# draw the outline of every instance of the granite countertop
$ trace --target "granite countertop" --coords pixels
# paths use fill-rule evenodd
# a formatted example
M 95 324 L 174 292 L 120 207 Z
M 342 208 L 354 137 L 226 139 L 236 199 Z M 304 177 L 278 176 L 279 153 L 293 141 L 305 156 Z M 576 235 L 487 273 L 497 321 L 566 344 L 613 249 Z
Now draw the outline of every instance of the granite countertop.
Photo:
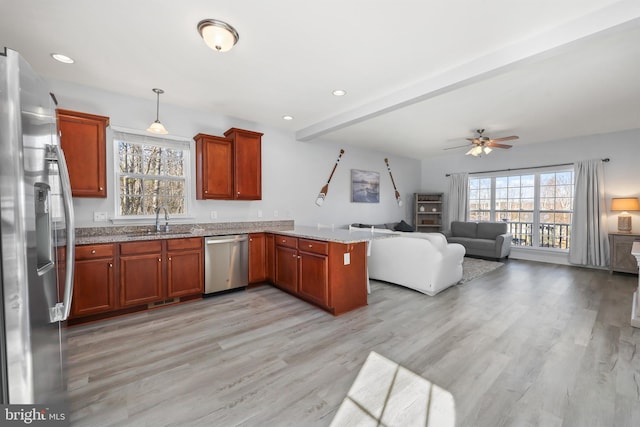
M 144 226 L 104 227 L 80 228 L 76 229 L 76 245 L 98 244 L 167 239 L 214 236 L 263 232 L 269 232 L 303 238 L 343 243 L 356 243 L 376 239 L 393 237 L 397 234 L 372 232 L 368 228 L 363 231 L 343 229 L 319 228 L 308 226 L 295 226 L 292 220 L 279 221 L 239 222 L 196 224 L 174 224 L 169 232 L 159 232 L 151 231 L 154 227 Z
M 395 233 L 373 232 L 368 229 L 362 229 L 365 231 L 342 229 L 320 228 L 309 226 L 296 226 L 289 230 L 273 230 L 274 233 L 296 237 L 341 243 L 355 243 L 384 238 L 389 238 L 399 236 Z

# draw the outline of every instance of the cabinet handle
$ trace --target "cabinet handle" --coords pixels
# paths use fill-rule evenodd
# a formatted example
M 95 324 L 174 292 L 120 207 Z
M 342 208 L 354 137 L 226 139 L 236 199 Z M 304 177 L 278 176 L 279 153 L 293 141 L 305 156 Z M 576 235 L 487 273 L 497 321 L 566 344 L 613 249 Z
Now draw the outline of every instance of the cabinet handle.
M 296 255 L 294 254 L 291 256 L 294 258 L 296 258 Z
M 95 254 L 96 252 L 96 250 L 91 250 L 91 254 Z
M 313 247 L 312 244 L 309 244 L 308 247 L 311 248 Z
M 280 242 L 285 243 L 286 243 L 286 240 L 284 239 Z
M 207 194 L 208 192 L 209 191 L 205 190 L 204 193 Z
M 99 191 L 103 191 L 103 187 L 99 187 Z
M 302 257 L 298 256 L 296 257 L 299 259 Z
M 240 192 L 238 190 L 237 195 L 240 195 Z
M 161 262 L 161 258 L 158 258 L 158 262 Z
M 173 258 L 169 257 L 168 260 L 171 261 L 172 259 Z
M 113 264 L 111 263 L 108 264 L 110 269 L 111 268 L 113 267 Z

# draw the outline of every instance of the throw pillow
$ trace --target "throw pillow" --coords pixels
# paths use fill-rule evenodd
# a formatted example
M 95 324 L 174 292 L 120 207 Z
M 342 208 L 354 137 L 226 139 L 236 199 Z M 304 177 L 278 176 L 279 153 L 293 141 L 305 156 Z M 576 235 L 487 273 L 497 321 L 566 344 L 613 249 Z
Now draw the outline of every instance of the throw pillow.
M 403 220 L 402 220 L 395 226 L 395 230 L 398 231 L 409 232 L 413 232 L 414 230 L 412 226 L 411 226 Z

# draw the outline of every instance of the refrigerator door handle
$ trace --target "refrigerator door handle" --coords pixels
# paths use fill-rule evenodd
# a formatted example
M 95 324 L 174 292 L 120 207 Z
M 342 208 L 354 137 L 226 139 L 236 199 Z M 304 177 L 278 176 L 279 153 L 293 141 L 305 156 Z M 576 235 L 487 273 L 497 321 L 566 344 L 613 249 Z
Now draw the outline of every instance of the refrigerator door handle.
M 67 167 L 66 162 L 62 148 L 58 145 L 54 145 L 57 159 L 60 176 L 62 198 L 63 202 L 66 221 L 65 227 L 66 229 L 66 246 L 67 250 L 66 257 L 66 265 L 64 291 L 64 297 L 63 302 L 56 305 L 58 311 L 59 321 L 67 320 L 70 314 L 73 291 L 74 263 L 75 263 L 75 241 L 74 214 L 70 180 Z

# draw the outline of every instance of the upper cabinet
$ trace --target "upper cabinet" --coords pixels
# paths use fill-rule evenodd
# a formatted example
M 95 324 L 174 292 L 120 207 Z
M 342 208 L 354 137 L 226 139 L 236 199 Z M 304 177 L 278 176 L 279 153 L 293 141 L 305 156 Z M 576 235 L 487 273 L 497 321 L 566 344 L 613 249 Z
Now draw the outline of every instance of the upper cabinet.
M 57 115 L 61 146 L 64 152 L 68 168 L 71 184 L 73 197 L 88 197 L 107 198 L 106 173 L 106 129 L 109 125 L 109 118 L 101 116 L 66 110 L 58 109 Z
M 262 133 L 244 130 L 235 128 L 230 128 L 224 135 L 234 141 L 234 199 L 243 200 L 261 200 L 262 191 L 261 174 L 261 141 Z
M 214 199 L 261 200 L 261 141 L 262 133 L 233 128 L 225 132 L 225 137 L 199 134 L 194 137 L 196 144 L 196 199 Z

